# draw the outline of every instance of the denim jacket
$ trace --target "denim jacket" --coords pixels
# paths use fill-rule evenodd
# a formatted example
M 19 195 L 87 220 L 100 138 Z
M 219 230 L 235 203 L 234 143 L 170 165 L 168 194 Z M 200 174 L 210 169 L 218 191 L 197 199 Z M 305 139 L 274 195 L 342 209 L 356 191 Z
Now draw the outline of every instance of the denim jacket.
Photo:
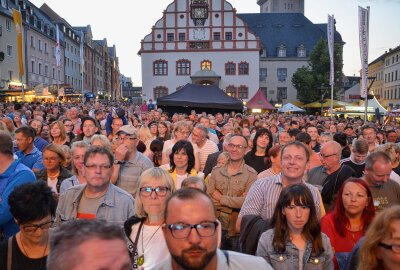
M 104 220 L 122 226 L 123 224 L 129 217 L 134 215 L 134 199 L 130 194 L 110 183 L 109 187 L 96 213 L 96 219 Z M 77 185 L 79 186 L 74 186 L 65 191 L 60 197 L 56 212 L 56 225 L 60 225 L 60 223 L 71 220 L 76 219 L 79 203 L 83 194 L 86 185 Z
M 299 269 L 299 251 L 295 245 L 291 242 L 286 243 L 286 250 L 283 254 L 275 252 L 273 245 L 274 229 L 270 229 L 262 234 L 259 240 L 256 255 L 264 258 L 269 263 L 270 263 L 275 270 L 280 270 Z M 312 250 L 312 243 L 308 241 L 303 257 L 303 270 L 334 270 L 333 259 L 333 254 L 329 238 L 324 234 L 322 232 L 322 240 L 324 251 L 320 256 L 312 256 L 311 252 Z

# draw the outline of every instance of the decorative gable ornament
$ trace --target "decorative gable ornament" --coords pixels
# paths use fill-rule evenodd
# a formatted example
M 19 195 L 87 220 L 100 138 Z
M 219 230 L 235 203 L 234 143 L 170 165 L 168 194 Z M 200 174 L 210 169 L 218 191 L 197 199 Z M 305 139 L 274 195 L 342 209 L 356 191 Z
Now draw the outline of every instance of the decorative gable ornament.
M 209 7 L 208 0 L 191 0 L 190 9 L 190 14 L 191 18 L 193 21 L 195 26 L 204 26 L 205 22 L 208 18 L 209 14 Z

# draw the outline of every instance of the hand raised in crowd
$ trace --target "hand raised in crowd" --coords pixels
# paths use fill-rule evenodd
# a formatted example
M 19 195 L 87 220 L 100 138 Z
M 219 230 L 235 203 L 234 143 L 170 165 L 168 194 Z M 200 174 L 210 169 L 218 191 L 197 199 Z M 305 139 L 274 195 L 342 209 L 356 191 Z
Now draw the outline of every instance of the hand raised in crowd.
M 118 160 L 125 160 L 128 152 L 128 147 L 124 144 L 122 144 L 118 146 L 115 150 L 115 159 Z

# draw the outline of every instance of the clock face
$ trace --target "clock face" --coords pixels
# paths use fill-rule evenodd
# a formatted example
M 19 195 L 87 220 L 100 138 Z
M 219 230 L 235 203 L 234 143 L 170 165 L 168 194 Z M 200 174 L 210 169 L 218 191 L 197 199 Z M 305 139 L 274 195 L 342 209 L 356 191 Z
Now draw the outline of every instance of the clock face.
M 193 39 L 196 40 L 204 40 L 205 38 L 205 29 L 203 28 L 197 28 L 193 29 Z
M 206 9 L 202 8 L 193 8 L 192 11 L 192 18 L 195 19 L 203 19 L 207 17 L 206 14 Z

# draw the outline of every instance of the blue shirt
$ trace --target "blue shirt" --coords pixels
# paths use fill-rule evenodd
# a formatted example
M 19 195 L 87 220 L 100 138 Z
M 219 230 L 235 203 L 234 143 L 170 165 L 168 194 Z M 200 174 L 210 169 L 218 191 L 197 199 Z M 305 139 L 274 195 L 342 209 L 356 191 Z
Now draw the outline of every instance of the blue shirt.
M 48 142 L 39 136 L 34 140 L 34 146 L 41 152 L 43 152 L 44 147 L 50 143 Z
M 19 228 L 15 222 L 14 219 L 9 210 L 8 198 L 10 194 L 16 186 L 30 182 L 35 182 L 36 180 L 35 176 L 32 171 L 18 160 L 15 160 L 3 174 L 0 174 L 0 231 L 4 231 L 5 235 L 5 239 L 18 232 Z
M 40 170 L 44 169 L 42 158 L 42 152 L 41 152 L 34 146 L 31 152 L 27 154 L 21 151 L 18 151 L 15 153 L 18 158 L 18 160 L 20 160 L 22 164 L 26 165 L 28 168 L 32 169 L 36 169 Z

